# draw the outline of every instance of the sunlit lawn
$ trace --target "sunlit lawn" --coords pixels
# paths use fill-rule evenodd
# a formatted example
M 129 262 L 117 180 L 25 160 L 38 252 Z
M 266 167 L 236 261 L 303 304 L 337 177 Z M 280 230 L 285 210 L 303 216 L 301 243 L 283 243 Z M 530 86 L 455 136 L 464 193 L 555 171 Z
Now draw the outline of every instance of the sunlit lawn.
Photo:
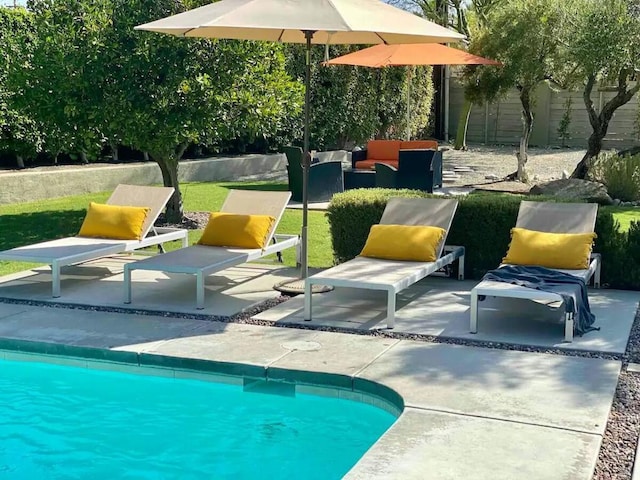
M 84 217 L 86 208 L 90 201 L 105 202 L 111 192 L 95 193 L 14 205 L 0 205 L 0 250 L 73 235 L 78 231 Z M 225 182 L 221 183 L 186 183 L 181 185 L 185 211 L 215 211 L 221 207 L 229 189 L 287 190 L 286 184 L 269 182 Z M 314 267 L 328 267 L 334 264 L 328 223 L 324 212 L 312 211 L 309 214 L 309 266 Z M 302 211 L 287 209 L 279 225 L 278 233 L 289 234 L 300 234 L 302 219 Z M 632 220 L 640 221 L 640 209 L 625 207 L 607 207 L 612 209 L 623 230 L 627 230 Z M 30 268 L 33 264 L 0 261 L 0 276 Z M 295 265 L 295 249 L 289 249 L 284 252 L 284 264 L 291 266 Z M 195 230 L 190 232 L 190 244 L 196 243 L 202 231 Z M 180 246 L 180 242 L 173 242 L 167 249 L 174 249 Z

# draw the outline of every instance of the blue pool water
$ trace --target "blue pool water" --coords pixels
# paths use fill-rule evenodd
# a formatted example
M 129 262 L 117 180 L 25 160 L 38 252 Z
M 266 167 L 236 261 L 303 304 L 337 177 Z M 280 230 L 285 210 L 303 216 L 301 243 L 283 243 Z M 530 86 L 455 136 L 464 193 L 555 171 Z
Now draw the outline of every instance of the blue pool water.
M 383 410 L 358 402 L 301 394 L 290 396 L 244 392 L 242 387 L 196 380 L 176 379 L 37 363 L 0 360 L 0 478 L 23 479 L 126 479 L 313 478 L 324 479 L 341 478 L 394 421 L 395 417 Z

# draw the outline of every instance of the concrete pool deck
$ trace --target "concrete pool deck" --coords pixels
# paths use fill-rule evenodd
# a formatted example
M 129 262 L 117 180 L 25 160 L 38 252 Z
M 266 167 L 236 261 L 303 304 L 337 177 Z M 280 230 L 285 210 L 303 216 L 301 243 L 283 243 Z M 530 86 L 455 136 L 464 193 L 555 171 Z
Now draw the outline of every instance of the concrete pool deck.
M 327 374 L 337 375 L 353 387 L 365 379 L 391 388 L 404 398 L 405 410 L 396 422 L 348 474 L 347 478 L 528 479 L 591 479 L 621 368 L 620 361 L 417 341 L 343 333 L 218 322 L 197 318 L 179 318 L 185 314 L 229 315 L 278 294 L 269 290 L 274 281 L 292 273 L 269 264 L 244 266 L 209 279 L 205 311 L 194 310 L 195 288 L 190 276 L 160 277 L 142 275 L 134 289 L 134 309 L 154 309 L 160 315 L 92 310 L 91 306 L 122 307 L 120 257 L 69 270 L 62 286 L 62 302 L 78 305 L 68 309 L 64 305 L 32 306 L 22 300 L 51 301 L 46 269 L 0 278 L 0 297 L 16 299 L 17 303 L 0 303 L 0 344 L 11 347 L 12 342 L 43 342 L 64 351 L 65 346 L 129 353 L 135 358 L 179 358 L 247 365 L 271 380 L 327 378 Z M 421 332 L 441 330 L 449 335 L 464 316 L 464 293 L 472 283 L 432 277 L 399 302 L 397 330 L 406 333 L 421 327 Z M 616 352 L 626 343 L 639 297 L 638 292 L 592 291 L 590 295 L 603 329 L 576 339 L 571 348 Z M 354 332 L 378 325 L 370 317 L 366 326 L 357 324 L 380 299 L 337 291 L 317 298 L 316 305 L 324 315 L 316 326 L 327 326 L 336 313 L 351 321 Z M 513 343 L 535 344 L 561 340 L 549 326 L 533 321 L 524 333 L 509 332 Z M 272 320 L 275 324 L 295 323 L 297 297 L 258 315 L 257 319 L 270 312 L 288 320 Z M 486 331 L 482 340 L 490 339 L 508 325 L 485 314 Z M 350 299 L 354 302 L 349 310 L 337 310 L 337 303 Z M 456 295 L 459 299 L 449 310 L 443 309 Z M 544 332 L 537 338 L 534 330 Z

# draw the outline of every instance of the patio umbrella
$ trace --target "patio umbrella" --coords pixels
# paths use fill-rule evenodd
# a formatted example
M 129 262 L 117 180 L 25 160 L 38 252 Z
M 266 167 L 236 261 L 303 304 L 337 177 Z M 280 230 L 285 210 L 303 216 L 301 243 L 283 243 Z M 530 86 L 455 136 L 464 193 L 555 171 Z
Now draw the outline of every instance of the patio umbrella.
M 443 65 L 466 65 L 470 64 L 501 65 L 500 62 L 471 54 L 461 50 L 434 43 L 430 44 L 413 44 L 377 45 L 326 61 L 324 65 L 342 65 L 363 66 L 375 68 L 381 68 L 391 66 Z M 407 114 L 407 141 L 410 136 L 409 124 L 410 116 L 410 98 L 411 72 L 409 72 L 408 81 L 406 110 Z
M 303 148 L 305 152 L 303 166 L 303 215 L 301 243 L 301 279 L 305 279 L 308 274 L 307 252 L 308 240 L 308 172 L 310 163 L 309 146 L 309 114 L 310 54 L 311 44 L 356 44 L 453 42 L 463 39 L 462 35 L 410 13 L 377 0 L 222 0 L 189 11 L 135 27 L 140 30 L 146 30 L 186 37 L 201 37 L 267 41 L 306 44 L 305 94 Z

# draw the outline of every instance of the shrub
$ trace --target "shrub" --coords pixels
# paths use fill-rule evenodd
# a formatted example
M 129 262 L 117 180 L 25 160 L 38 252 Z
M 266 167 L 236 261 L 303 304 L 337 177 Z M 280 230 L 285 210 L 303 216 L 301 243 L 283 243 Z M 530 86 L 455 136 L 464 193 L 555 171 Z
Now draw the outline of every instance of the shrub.
M 521 197 L 504 194 L 474 194 L 459 198 L 459 203 L 447 240 L 448 245 L 465 246 L 465 278 L 479 279 L 489 270 L 497 267 L 506 253 L 510 239 L 510 230 L 515 224 L 521 200 L 556 201 L 548 197 Z M 335 259 L 338 263 L 346 261 L 358 255 L 364 245 L 371 226 L 379 221 L 387 201 L 390 197 L 434 197 L 423 192 L 407 190 L 372 189 L 350 190 L 335 196 L 329 206 L 328 215 Z M 613 288 L 627 288 L 640 289 L 640 223 L 633 224 L 628 234 L 620 231 L 620 227 L 613 217 L 613 209 L 600 206 L 596 222 L 597 237 L 594 251 L 602 254 L 603 260 L 602 282 Z
M 611 197 L 619 199 L 623 201 L 635 201 L 640 200 L 640 154 L 619 157 L 615 152 L 608 152 L 598 156 L 594 161 L 592 179 L 604 183 L 607 187 L 608 192 Z

